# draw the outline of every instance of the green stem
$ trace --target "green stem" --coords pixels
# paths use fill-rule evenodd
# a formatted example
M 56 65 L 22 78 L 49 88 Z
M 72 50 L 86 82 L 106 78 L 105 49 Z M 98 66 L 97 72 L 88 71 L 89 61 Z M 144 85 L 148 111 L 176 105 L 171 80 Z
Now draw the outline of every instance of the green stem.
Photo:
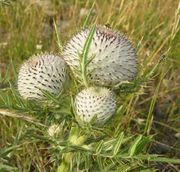
M 68 139 L 70 144 L 73 145 L 78 146 L 82 146 L 87 139 L 87 136 L 85 135 L 80 136 L 79 137 L 80 131 L 78 127 L 72 127 L 69 135 L 69 139 Z M 67 152 L 69 153 L 64 153 L 63 156 L 62 161 L 60 165 L 57 170 L 57 172 L 68 172 L 70 171 L 70 167 L 73 157 L 74 154 L 71 152 Z
M 63 155 L 63 159 L 60 165 L 57 170 L 57 172 L 69 172 L 70 170 L 70 165 L 73 157 L 73 153 L 69 152 L 68 153 L 64 153 Z
M 82 79 L 85 86 L 86 87 L 88 87 L 88 82 L 86 74 L 86 68 L 83 64 L 85 63 L 83 61 L 82 63 L 82 68 L 81 66 L 82 75 Z

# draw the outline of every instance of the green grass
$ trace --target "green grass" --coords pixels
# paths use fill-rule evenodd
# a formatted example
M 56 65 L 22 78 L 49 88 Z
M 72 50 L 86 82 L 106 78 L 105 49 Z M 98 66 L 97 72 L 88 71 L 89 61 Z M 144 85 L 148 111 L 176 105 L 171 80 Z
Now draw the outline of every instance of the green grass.
M 180 44 L 180 30 L 179 26 L 180 4 L 177 0 L 153 0 L 149 1 L 135 0 L 107 0 L 87 1 L 75 0 L 65 1 L 54 0 L 43 3 L 39 1 L 6 1 L 0 0 L 0 171 L 23 171 L 54 171 L 63 163 L 72 171 L 96 171 L 149 172 L 153 171 L 168 172 L 179 172 L 180 156 L 179 125 L 180 121 L 179 110 L 179 79 L 180 54 L 179 50 Z M 133 83 L 122 83 L 113 88 L 116 93 L 119 107 L 115 115 L 103 126 L 81 126 L 76 121 L 72 105 L 73 98 L 82 86 L 73 81 L 61 96 L 57 97 L 44 93 L 49 100 L 43 103 L 24 100 L 19 96 L 16 88 L 17 72 L 23 60 L 28 59 L 31 55 L 44 51 L 59 53 L 63 51 L 63 46 L 69 38 L 79 30 L 88 26 L 92 26 L 92 31 L 87 40 L 81 57 L 84 85 L 88 82 L 86 76 L 86 56 L 93 32 L 95 23 L 100 24 L 105 24 L 127 35 L 136 49 L 138 61 L 138 75 Z M 59 126 L 59 132 L 49 137 L 48 128 L 55 123 Z M 84 15 L 82 9 L 89 10 Z

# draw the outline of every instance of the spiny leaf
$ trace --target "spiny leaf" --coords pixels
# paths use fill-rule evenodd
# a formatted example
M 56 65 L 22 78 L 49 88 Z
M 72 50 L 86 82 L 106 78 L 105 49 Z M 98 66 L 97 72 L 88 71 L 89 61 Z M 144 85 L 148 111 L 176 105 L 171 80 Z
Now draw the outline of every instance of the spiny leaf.
M 141 135 L 139 135 L 135 140 L 129 150 L 129 155 L 132 156 L 136 153 L 137 146 L 140 144 L 140 140 L 141 141 L 143 136 Z
M 124 136 L 124 135 L 123 131 L 119 136 L 116 143 L 115 143 L 113 151 L 113 156 L 115 156 L 119 151 L 120 147 L 121 147 Z
M 89 21 L 93 11 L 95 5 L 95 1 L 94 1 L 91 7 L 91 9 L 90 9 L 88 14 L 87 14 L 85 19 L 83 23 L 83 27 L 82 27 L 84 30 L 87 25 Z
M 96 154 L 100 154 L 100 153 L 102 150 L 104 141 L 102 141 L 104 140 L 100 141 L 96 148 L 95 152 Z
M 87 65 L 86 67 L 87 62 L 87 58 L 89 50 L 94 34 L 96 30 L 96 26 L 94 25 L 93 25 L 89 33 L 84 46 L 83 49 L 81 57 L 80 55 L 81 59 L 80 66 L 81 66 L 82 78 L 83 81 L 85 86 L 87 87 L 88 85 L 86 69 Z

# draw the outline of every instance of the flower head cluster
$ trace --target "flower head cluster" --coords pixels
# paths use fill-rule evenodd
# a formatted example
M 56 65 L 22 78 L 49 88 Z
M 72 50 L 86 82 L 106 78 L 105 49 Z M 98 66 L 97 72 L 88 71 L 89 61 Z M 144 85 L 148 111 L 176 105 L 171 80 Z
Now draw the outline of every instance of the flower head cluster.
M 76 114 L 83 122 L 89 122 L 96 117 L 96 123 L 104 123 L 115 113 L 116 105 L 115 95 L 111 90 L 107 88 L 115 85 L 123 81 L 129 81 L 133 80 L 137 72 L 136 55 L 133 47 L 126 37 L 121 34 L 103 26 L 97 26 L 93 35 L 87 54 L 85 67 L 86 75 L 89 85 L 88 87 L 80 91 L 75 97 L 74 104 Z M 65 46 L 63 54 L 63 58 L 50 54 L 40 54 L 32 57 L 23 64 L 19 72 L 18 79 L 18 90 L 23 97 L 27 99 L 43 99 L 44 97 L 42 90 L 48 91 L 52 94 L 57 95 L 63 87 L 63 85 L 67 78 L 66 67 L 68 65 L 74 74 L 75 79 L 79 80 L 82 70 L 82 65 L 81 56 L 84 50 L 84 46 L 92 29 L 87 28 L 79 32 L 69 40 Z

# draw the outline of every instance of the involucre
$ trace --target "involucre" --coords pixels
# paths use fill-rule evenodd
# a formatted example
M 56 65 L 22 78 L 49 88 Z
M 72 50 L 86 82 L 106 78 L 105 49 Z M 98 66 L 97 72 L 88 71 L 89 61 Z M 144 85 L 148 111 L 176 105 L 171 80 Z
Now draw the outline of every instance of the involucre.
M 96 117 L 97 119 L 97 123 L 102 124 L 108 120 L 115 112 L 116 108 L 116 104 L 115 95 L 109 89 L 101 87 L 90 87 L 83 90 L 76 95 L 74 104 L 76 113 L 79 118 L 84 122 L 89 122 L 94 118 Z
M 65 61 L 61 57 L 51 54 L 46 53 L 42 53 L 42 54 L 35 55 L 31 57 L 31 58 L 24 62 L 19 71 L 18 78 L 18 90 L 21 96 L 26 99 L 43 99 L 45 98 L 43 93 L 42 90 L 46 91 L 54 95 L 55 95 L 59 94 L 62 89 L 67 76 L 66 73 L 66 65 Z
M 108 86 L 117 84 L 123 81 L 132 81 L 135 76 L 137 71 L 137 67 L 135 51 L 131 44 L 126 37 L 117 32 L 113 31 L 113 30 L 103 26 L 97 26 L 89 50 L 87 58 L 87 70 L 88 78 L 90 82 L 95 84 Z M 79 57 L 82 53 L 84 45 L 90 31 L 90 29 L 84 29 L 78 33 L 71 39 L 69 41 L 66 45 L 64 51 L 63 57 L 74 73 L 76 77 L 79 77 L 80 72 L 80 57 Z

